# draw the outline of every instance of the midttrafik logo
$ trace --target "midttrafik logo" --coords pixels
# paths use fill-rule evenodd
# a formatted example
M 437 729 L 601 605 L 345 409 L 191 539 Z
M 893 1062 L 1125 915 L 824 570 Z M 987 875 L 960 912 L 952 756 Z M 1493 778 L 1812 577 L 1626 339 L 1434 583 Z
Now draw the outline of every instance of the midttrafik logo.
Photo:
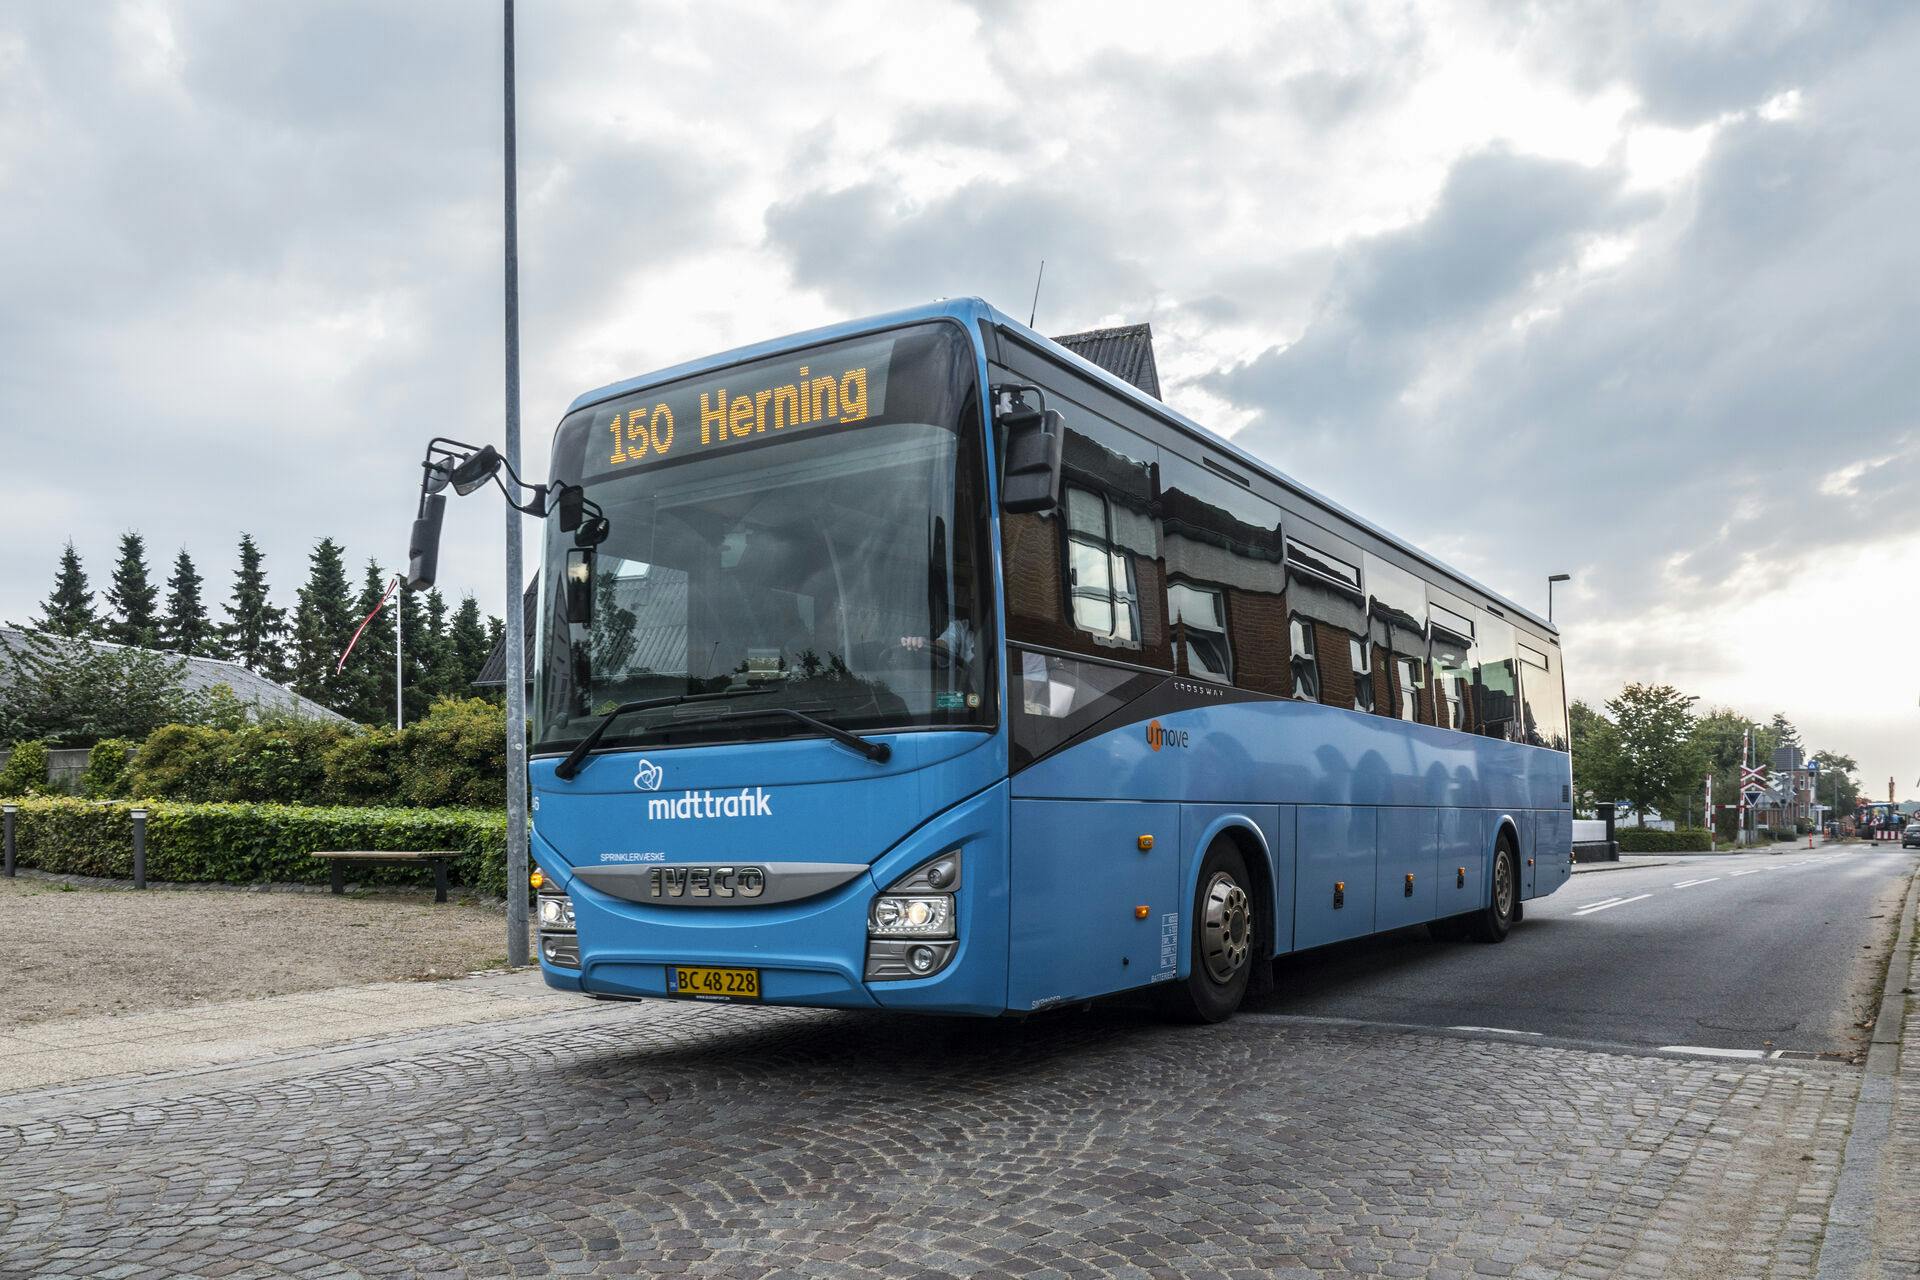
M 742 788 L 738 793 L 718 793 L 710 791 L 688 791 L 674 798 L 649 798 L 648 803 L 648 819 L 674 820 L 771 816 L 771 795 L 761 787 Z
M 658 791 L 661 785 L 664 777 L 664 770 L 652 761 L 642 758 L 638 763 L 633 783 L 636 788 L 645 791 Z

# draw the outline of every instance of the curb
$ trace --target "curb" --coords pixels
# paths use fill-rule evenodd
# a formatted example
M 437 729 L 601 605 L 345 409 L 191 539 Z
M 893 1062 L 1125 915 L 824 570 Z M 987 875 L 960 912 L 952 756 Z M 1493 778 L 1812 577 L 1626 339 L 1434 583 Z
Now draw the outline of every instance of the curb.
M 1666 861 L 1629 863 L 1623 862 L 1610 862 L 1574 864 L 1571 874 L 1576 875 L 1649 868 L 1667 865 Z
M 1894 1078 L 1898 1070 L 1907 999 L 1902 990 L 1911 971 L 1916 909 L 1920 904 L 1920 873 L 1910 880 L 1900 924 L 1891 953 L 1850 1131 L 1829 1210 L 1816 1270 L 1816 1280 L 1850 1280 L 1875 1274 L 1873 1237 L 1879 1176 L 1891 1128 Z M 1907 966 L 1896 979 L 1896 966 Z

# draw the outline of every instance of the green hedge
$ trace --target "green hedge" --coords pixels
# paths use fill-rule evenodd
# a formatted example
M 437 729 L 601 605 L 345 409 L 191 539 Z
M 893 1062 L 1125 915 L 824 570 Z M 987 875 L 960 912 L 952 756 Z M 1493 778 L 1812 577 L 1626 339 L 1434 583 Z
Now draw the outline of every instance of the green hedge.
M 1703 828 L 1679 828 L 1669 831 L 1631 827 L 1616 827 L 1616 836 L 1622 853 L 1647 853 L 1705 851 L 1710 848 L 1708 831 Z
M 500 812 L 468 809 L 415 810 L 161 801 L 147 804 L 147 875 L 161 881 L 245 884 L 269 882 L 326 883 L 329 864 L 307 856 L 315 850 L 459 850 L 449 869 L 455 882 L 491 896 L 505 896 L 505 818 Z M 52 873 L 131 878 L 132 824 L 128 802 L 96 803 L 57 797 L 17 799 L 16 839 L 19 865 Z M 426 867 L 354 866 L 349 875 L 358 884 L 429 884 L 432 874 Z

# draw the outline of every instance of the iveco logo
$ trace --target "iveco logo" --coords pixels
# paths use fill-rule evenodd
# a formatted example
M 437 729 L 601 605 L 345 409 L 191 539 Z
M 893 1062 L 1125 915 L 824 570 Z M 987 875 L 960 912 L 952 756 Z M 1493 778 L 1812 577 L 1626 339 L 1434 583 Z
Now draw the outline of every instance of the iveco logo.
M 673 866 L 650 869 L 648 880 L 648 896 L 653 899 L 718 898 L 757 898 L 766 891 L 766 869 L 758 866 Z
M 642 758 L 638 763 L 633 782 L 636 788 L 645 791 L 657 791 L 661 787 L 665 771 L 650 760 Z

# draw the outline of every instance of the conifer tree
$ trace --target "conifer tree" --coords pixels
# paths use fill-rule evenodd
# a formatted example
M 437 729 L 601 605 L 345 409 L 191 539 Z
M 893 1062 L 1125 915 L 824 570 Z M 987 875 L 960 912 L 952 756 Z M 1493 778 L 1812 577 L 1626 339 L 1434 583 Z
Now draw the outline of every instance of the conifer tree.
M 331 538 L 323 538 L 311 551 L 309 577 L 299 592 L 292 627 L 291 688 L 335 712 L 349 713 L 352 700 L 351 680 L 335 669 L 358 623 L 344 566 L 344 549 Z
M 233 594 L 226 606 L 227 622 L 220 628 L 224 656 L 271 680 L 284 681 L 286 673 L 285 638 L 288 630 L 285 610 L 271 604 L 262 553 L 249 534 L 243 533 L 239 545 L 239 563 L 235 574 Z
M 153 584 L 145 557 L 144 539 L 138 532 L 128 531 L 121 536 L 119 555 L 106 599 L 114 614 L 103 625 L 104 638 L 130 647 L 155 648 L 159 640 L 158 591 Z
M 97 638 L 101 626 L 85 571 L 73 543 L 69 539 L 62 553 L 53 590 L 43 605 L 41 615 L 32 620 L 31 629 L 69 638 L 80 639 Z
M 428 638 L 423 658 L 426 671 L 425 682 L 433 697 L 464 696 L 469 692 L 463 688 L 454 660 L 446 601 L 437 588 L 427 592 L 425 608 L 425 634 Z
M 451 652 L 450 665 L 456 674 L 457 687 L 448 690 L 457 696 L 468 696 L 476 692 L 470 687 L 484 666 L 492 648 L 492 642 L 475 597 L 467 593 L 456 611 L 448 632 L 448 645 Z
M 391 725 L 394 720 L 394 639 L 391 614 L 384 608 L 366 626 L 346 663 L 344 674 L 347 705 L 341 712 L 364 724 Z M 353 605 L 353 626 L 357 627 L 379 605 L 389 579 L 375 562 L 369 560 L 360 593 Z
M 411 724 L 425 715 L 434 695 L 429 676 L 430 661 L 434 640 L 429 632 L 421 598 L 401 584 L 388 608 L 397 610 L 401 620 L 400 633 L 404 644 L 402 682 L 406 723 Z
M 212 656 L 217 649 L 216 636 L 203 601 L 203 580 L 187 551 L 183 547 L 177 556 L 172 575 L 168 579 L 165 611 L 159 622 L 160 647 L 182 656 Z

